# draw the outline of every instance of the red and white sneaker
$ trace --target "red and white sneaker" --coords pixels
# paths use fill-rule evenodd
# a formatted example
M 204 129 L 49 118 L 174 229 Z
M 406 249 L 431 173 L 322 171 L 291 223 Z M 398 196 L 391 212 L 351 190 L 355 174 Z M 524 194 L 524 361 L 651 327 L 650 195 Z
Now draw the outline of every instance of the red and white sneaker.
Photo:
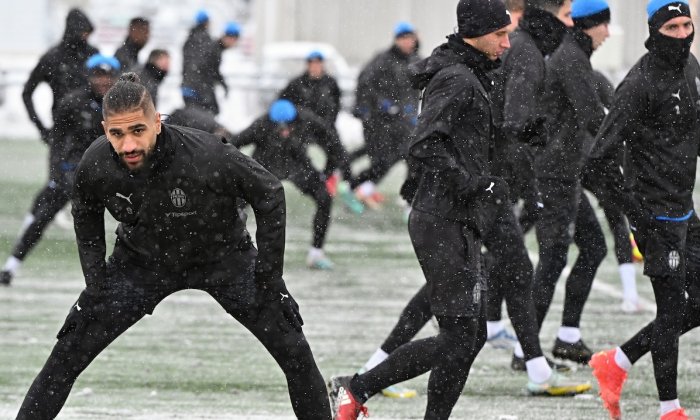
M 358 401 L 351 391 L 349 386 L 353 376 L 337 376 L 331 378 L 329 383 L 331 403 L 333 408 L 334 420 L 357 420 L 361 414 L 365 418 L 369 418 L 369 414 L 367 408 Z
M 693 418 L 686 414 L 683 408 L 679 408 L 677 409 L 672 411 L 660 417 L 660 420 L 693 420 Z
M 611 350 L 598 352 L 592 356 L 589 365 L 593 370 L 593 374 L 597 380 L 599 385 L 599 394 L 612 420 L 617 420 L 621 419 L 620 399 L 623 385 L 627 377 L 627 372 L 616 364 L 615 359 L 616 348 Z

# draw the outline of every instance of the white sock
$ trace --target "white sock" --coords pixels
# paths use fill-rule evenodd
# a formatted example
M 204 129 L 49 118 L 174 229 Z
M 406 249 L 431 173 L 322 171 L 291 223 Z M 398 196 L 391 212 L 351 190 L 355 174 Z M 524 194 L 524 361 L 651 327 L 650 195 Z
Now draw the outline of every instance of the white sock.
M 18 269 L 21 265 L 22 261 L 13 256 L 10 256 L 3 267 L 3 271 L 8 271 L 13 275 L 15 275 Z
M 558 338 L 562 341 L 573 344 L 579 341 L 581 337 L 580 329 L 576 327 L 572 327 L 560 326 L 558 332 Z
M 494 336 L 505 329 L 505 323 L 501 320 L 497 320 L 499 321 L 488 321 L 486 322 L 487 330 L 487 339 L 492 337 Z
M 380 348 L 375 351 L 375 352 L 365 364 L 363 368 L 366 372 L 372 369 L 382 362 L 388 357 L 388 353 L 387 353 Z
M 526 360 L 526 365 L 528 377 L 530 381 L 540 384 L 545 382 L 550 378 L 552 374 L 552 370 L 544 356 L 540 356 L 527 361 Z
M 524 358 L 524 353 L 521 345 L 519 342 L 515 345 L 514 350 L 514 355 L 519 358 Z
M 308 258 L 313 260 L 314 259 L 320 258 L 324 256 L 324 254 L 323 250 L 319 248 L 311 247 L 309 250 L 308 254 Z
M 631 369 L 632 365 L 631 361 L 629 359 L 619 346 L 616 348 L 615 357 L 615 363 L 622 369 L 626 371 L 628 371 Z
M 357 190 L 361 196 L 366 197 L 370 196 L 371 195 L 375 192 L 375 185 L 372 181 L 367 181 L 362 183 L 358 188 L 357 186 Z
M 660 415 L 662 416 L 668 413 L 677 409 L 681 408 L 680 404 L 679 399 L 674 399 L 676 400 L 664 401 L 660 401 Z
M 638 296 L 636 284 L 636 276 L 635 267 L 633 263 L 625 263 L 619 265 L 619 272 L 623 289 L 623 296 L 624 300 L 632 302 L 637 303 L 639 298 Z

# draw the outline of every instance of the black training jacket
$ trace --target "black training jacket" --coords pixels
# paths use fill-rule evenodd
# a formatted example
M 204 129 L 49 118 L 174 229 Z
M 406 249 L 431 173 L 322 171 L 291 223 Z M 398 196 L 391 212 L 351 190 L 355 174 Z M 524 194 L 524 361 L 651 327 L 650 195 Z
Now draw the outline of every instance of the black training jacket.
M 462 222 L 475 229 L 482 231 L 481 214 L 479 200 L 476 196 L 477 184 L 481 176 L 490 175 L 488 162 L 492 131 L 491 107 L 488 91 L 491 83 L 485 72 L 497 65 L 455 36 L 451 36 L 447 42 L 434 50 L 431 56 L 417 63 L 412 69 L 415 73 L 413 79 L 415 89 L 424 89 L 422 107 L 409 149 L 409 159 L 415 169 L 418 184 L 412 204 L 413 208 L 451 220 Z
M 171 125 L 175 125 L 193 128 L 204 131 L 209 133 L 224 132 L 225 130 L 216 120 L 213 114 L 197 106 L 192 105 L 177 109 L 167 116 L 166 122 Z
M 138 45 L 134 43 L 131 39 L 127 37 L 122 45 L 116 51 L 114 57 L 119 61 L 121 70 L 123 72 L 132 71 L 132 69 L 138 65 L 138 54 L 143 46 Z
M 536 169 L 538 178 L 547 178 L 579 180 L 582 169 L 593 145 L 595 135 L 605 115 L 604 107 L 596 89 L 596 81 L 590 61 L 592 51 L 592 39 L 584 33 L 577 31 L 565 37 L 561 44 L 546 62 L 546 96 L 545 103 L 547 107 L 549 139 L 538 160 Z
M 42 81 L 48 83 L 53 93 L 52 113 L 55 119 L 55 112 L 58 105 L 65 95 L 77 88 L 87 89 L 88 85 L 87 77 L 86 62 L 91 55 L 98 53 L 97 49 L 81 39 L 82 33 L 91 31 L 93 27 L 88 18 L 79 9 L 72 9 L 66 17 L 66 27 L 61 42 L 47 51 L 40 59 L 38 63 L 31 72 L 29 77 L 24 86 L 22 95 L 24 103 L 30 118 L 41 132 L 45 131 L 46 129 L 36 113 L 32 99 L 33 92 Z
M 182 86 L 192 89 L 198 97 L 215 97 L 214 92 L 214 88 L 217 83 L 226 87 L 224 79 L 220 71 L 221 57 L 223 49 L 220 41 L 212 39 L 208 34 L 206 25 L 199 25 L 192 29 L 183 47 L 183 63 Z
M 327 161 L 324 173 L 329 176 L 336 168 L 343 171 L 345 179 L 350 179 L 348 154 L 340 141 L 336 131 L 331 129 L 320 117 L 310 111 L 299 108 L 297 118 L 292 122 L 286 125 L 281 125 L 270 121 L 267 114 L 260 117 L 239 134 L 233 136 L 232 143 L 239 148 L 253 143 L 255 147 L 252 157 L 276 176 L 281 179 L 285 179 L 302 168 L 314 168 L 307 154 L 307 146 L 312 143 L 318 144 L 325 152 Z
M 617 89 L 614 101 L 597 135 L 591 161 L 601 182 L 605 181 L 620 205 L 626 205 L 628 214 L 639 206 L 653 217 L 663 220 L 687 217 L 693 209 L 692 193 L 694 187 L 700 134 L 699 113 L 698 109 L 700 97 L 700 67 L 695 57 L 691 55 L 682 69 L 675 68 L 666 61 L 650 53 L 646 53 L 632 68 Z M 616 162 L 619 145 L 624 142 L 625 151 L 624 182 Z M 624 197 L 632 200 L 626 204 L 620 201 Z M 620 192 L 627 190 L 632 194 L 626 196 Z
M 256 216 L 258 253 L 256 267 L 258 281 L 279 280 L 282 275 L 285 240 L 285 198 L 281 182 L 256 162 L 216 136 L 197 130 L 163 124 L 152 158 L 140 172 L 131 172 L 122 162 L 104 136 L 96 140 L 85 153 L 77 170 L 73 202 L 73 212 L 80 259 L 88 288 L 99 287 L 106 278 L 104 214 L 105 208 L 119 222 L 113 255 L 130 263 L 155 270 L 181 271 L 225 260 L 233 251 L 250 247 L 249 236 L 235 206 L 237 199 L 242 198 L 252 206 Z
M 334 125 L 336 119 L 340 108 L 340 90 L 336 81 L 332 76 L 325 74 L 319 79 L 312 78 L 305 72 L 304 74 L 292 80 L 279 95 L 280 98 L 288 99 L 297 106 L 303 107 L 314 112 L 330 125 Z
M 77 165 L 86 150 L 94 140 L 104 134 L 102 123 L 103 118 L 102 111 L 102 97 L 95 94 L 91 91 L 80 88 L 71 92 L 63 98 L 56 111 L 56 123 L 54 131 L 54 146 L 53 151 L 67 169 L 74 169 Z
M 166 75 L 167 74 L 151 63 L 147 63 L 142 67 L 140 67 L 137 71 L 142 84 L 146 87 L 155 105 L 157 106 L 158 92 L 159 87 Z

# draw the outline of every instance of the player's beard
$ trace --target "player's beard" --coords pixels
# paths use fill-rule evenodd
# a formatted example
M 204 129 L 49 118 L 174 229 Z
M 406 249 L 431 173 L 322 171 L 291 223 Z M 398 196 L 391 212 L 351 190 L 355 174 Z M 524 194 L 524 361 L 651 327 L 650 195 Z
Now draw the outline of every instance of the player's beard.
M 144 168 L 148 164 L 151 154 L 152 150 L 138 149 L 128 153 L 125 152 L 119 153 L 119 157 L 129 170 L 134 171 L 139 171 Z M 129 163 L 128 159 L 131 157 L 139 157 L 140 155 L 141 159 L 135 164 Z

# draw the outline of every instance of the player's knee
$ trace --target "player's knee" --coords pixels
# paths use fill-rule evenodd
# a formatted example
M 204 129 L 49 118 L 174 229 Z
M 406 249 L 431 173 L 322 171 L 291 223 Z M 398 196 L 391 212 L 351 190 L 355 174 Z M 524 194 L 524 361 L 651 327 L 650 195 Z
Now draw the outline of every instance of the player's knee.
M 558 243 L 555 244 L 547 245 L 542 248 L 540 252 L 540 264 L 547 267 L 548 270 L 550 270 L 562 269 L 566 266 L 568 254 L 568 244 Z

